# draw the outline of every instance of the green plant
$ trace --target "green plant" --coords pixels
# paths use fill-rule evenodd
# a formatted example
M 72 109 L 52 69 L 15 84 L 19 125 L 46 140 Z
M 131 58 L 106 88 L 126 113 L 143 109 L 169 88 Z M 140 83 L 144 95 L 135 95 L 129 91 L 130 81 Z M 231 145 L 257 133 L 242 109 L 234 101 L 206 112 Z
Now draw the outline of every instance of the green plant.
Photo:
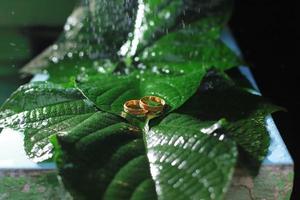
M 225 73 L 243 62 L 220 41 L 221 32 L 230 15 L 231 1 L 186 0 L 162 1 L 149 0 L 141 1 L 120 1 L 91 0 L 75 10 L 65 26 L 65 31 L 59 40 L 25 68 L 22 72 L 37 73 L 44 72 L 49 76 L 47 81 L 30 83 L 19 88 L 3 105 L 0 112 L 0 123 L 2 127 L 10 127 L 25 132 L 25 149 L 29 157 L 36 161 L 55 160 L 66 188 L 78 199 L 223 199 L 230 182 L 238 159 L 238 154 L 255 163 L 260 163 L 268 151 L 269 139 L 264 122 L 265 116 L 280 109 L 262 98 L 249 92 L 249 88 L 241 87 Z M 122 116 L 123 104 L 130 99 L 138 99 L 149 95 L 157 96 L 165 100 L 168 107 L 160 116 L 150 120 L 133 116 L 129 117 Z

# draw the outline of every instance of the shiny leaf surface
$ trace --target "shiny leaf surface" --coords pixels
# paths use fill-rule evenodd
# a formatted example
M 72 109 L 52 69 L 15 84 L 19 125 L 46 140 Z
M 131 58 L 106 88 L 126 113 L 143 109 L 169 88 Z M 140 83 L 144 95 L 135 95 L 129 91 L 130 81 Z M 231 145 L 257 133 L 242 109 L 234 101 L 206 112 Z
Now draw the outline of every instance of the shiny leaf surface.
M 140 98 L 147 95 L 155 95 L 164 99 L 168 104 L 171 110 L 175 109 L 182 105 L 186 100 L 194 94 L 207 70 L 213 67 L 223 70 L 240 65 L 240 60 L 219 40 L 221 28 L 220 23 L 221 19 L 217 17 L 208 17 L 186 25 L 185 27 L 162 36 L 152 44 L 136 55 L 132 53 L 115 65 L 116 67 L 114 73 L 101 74 L 97 74 L 93 76 L 87 74 L 85 77 L 78 77 L 77 86 L 84 95 L 96 104 L 96 106 L 102 110 L 118 114 L 123 110 L 123 104 L 128 100 Z M 129 49 L 121 49 L 121 55 L 123 50 L 125 55 L 132 47 L 128 46 Z
M 156 199 L 156 195 L 153 182 L 150 175 L 148 161 L 145 152 L 145 148 L 140 130 L 127 123 L 123 118 L 110 114 L 102 112 L 96 112 L 88 118 L 66 132 L 61 133 L 51 139 L 56 149 L 56 160 L 64 183 L 75 197 L 83 197 L 80 199 L 109 199 L 113 200 L 122 199 Z
M 210 71 L 206 76 L 201 84 L 201 86 L 196 94 L 182 107 L 177 111 L 181 113 L 191 115 L 199 119 L 212 120 L 216 120 L 222 118 L 226 118 L 228 121 L 227 126 L 228 132 L 235 141 L 252 157 L 257 160 L 261 161 L 267 154 L 270 141 L 268 133 L 265 127 L 265 117 L 270 114 L 283 109 L 272 104 L 262 97 L 248 92 L 248 91 L 240 88 L 229 78 L 224 74 L 214 71 Z
M 155 182 L 158 199 L 222 199 L 224 194 L 227 190 L 233 173 L 237 157 L 237 149 L 235 143 L 221 134 L 217 132 L 218 128 L 222 127 L 222 120 L 216 123 L 210 122 L 202 122 L 185 115 L 175 114 L 170 114 L 160 123 L 152 128 L 145 135 L 147 151 L 147 155 L 150 163 L 151 174 Z
M 20 87 L 6 102 L 2 107 L 0 111 L 0 127 L 10 127 L 25 133 L 24 143 L 26 152 L 30 158 L 37 162 L 43 161 L 52 158 L 52 147 L 49 142 L 48 137 L 56 133 L 70 128 L 83 120 L 97 110 L 86 100 L 84 100 L 79 92 L 73 89 L 64 89 L 56 85 L 48 83 L 32 83 Z
M 197 89 L 198 81 L 203 74 L 193 73 L 177 75 L 172 75 L 168 76 L 164 75 L 156 75 L 152 73 L 146 72 L 142 74 L 138 73 L 132 73 L 128 75 L 106 75 L 90 77 L 88 80 L 84 80 L 77 82 L 77 86 L 87 98 L 94 102 L 99 109 L 117 114 L 121 114 L 123 110 L 123 104 L 127 101 L 133 99 L 138 99 L 148 95 L 154 95 L 160 97 L 166 101 L 169 107 L 169 110 L 173 110 L 181 105 L 193 94 L 192 91 Z

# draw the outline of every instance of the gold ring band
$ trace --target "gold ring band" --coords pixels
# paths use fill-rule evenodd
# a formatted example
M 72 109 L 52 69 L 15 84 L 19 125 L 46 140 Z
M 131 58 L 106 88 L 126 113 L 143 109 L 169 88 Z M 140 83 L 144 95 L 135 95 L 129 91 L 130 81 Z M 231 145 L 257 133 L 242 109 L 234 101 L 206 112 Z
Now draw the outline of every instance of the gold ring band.
M 144 115 L 149 111 L 144 109 L 145 108 L 140 107 L 140 101 L 138 100 L 130 100 L 126 102 L 125 102 L 124 106 L 123 104 L 124 110 L 125 112 L 133 115 Z
M 146 96 L 141 99 L 140 98 L 139 104 L 140 102 L 140 107 L 150 112 L 159 112 L 163 111 L 163 110 L 165 106 L 165 101 L 162 99 L 158 97 L 154 96 Z M 153 104 L 155 105 L 150 105 Z

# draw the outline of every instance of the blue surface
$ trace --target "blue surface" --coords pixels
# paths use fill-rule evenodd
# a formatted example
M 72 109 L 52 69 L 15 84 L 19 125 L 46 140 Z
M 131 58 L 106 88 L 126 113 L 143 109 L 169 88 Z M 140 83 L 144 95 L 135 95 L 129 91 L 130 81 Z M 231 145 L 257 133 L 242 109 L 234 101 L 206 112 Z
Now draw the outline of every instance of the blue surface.
M 37 164 L 27 158 L 25 152 L 23 148 L 23 136 L 21 133 L 14 131 L 10 129 L 4 129 L 0 135 L 0 169 L 55 169 L 55 163 L 49 163 Z M 269 152 L 263 163 L 265 165 L 293 165 L 293 161 L 288 151 L 273 120 L 271 116 L 266 117 L 266 126 L 270 135 L 271 139 L 271 144 L 269 148 Z M 242 54 L 228 29 L 225 29 L 222 35 L 222 39 L 238 56 L 242 57 Z M 249 68 L 244 66 L 239 68 L 242 74 L 251 82 L 253 86 L 259 93 L 259 89 Z M 39 75 L 34 77 L 33 81 L 41 81 L 46 79 L 47 77 Z

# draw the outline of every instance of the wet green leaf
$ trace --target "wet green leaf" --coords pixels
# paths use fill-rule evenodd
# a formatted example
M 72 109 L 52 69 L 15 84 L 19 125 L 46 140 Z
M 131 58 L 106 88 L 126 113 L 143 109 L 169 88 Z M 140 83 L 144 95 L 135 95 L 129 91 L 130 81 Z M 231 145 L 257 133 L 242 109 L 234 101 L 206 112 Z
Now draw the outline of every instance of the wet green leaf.
M 220 40 L 220 33 L 230 14 L 232 0 L 211 1 L 207 0 L 168 0 L 122 1 L 91 0 L 83 2 L 74 12 L 67 21 L 64 32 L 58 41 L 25 67 L 23 71 L 29 73 L 45 73 L 49 75 L 48 81 L 54 82 L 33 83 L 20 87 L 5 103 L 0 110 L 0 127 L 10 127 L 25 133 L 25 149 L 28 155 L 36 161 L 43 161 L 52 157 L 53 145 L 55 149 L 55 160 L 64 183 L 76 199 L 167 199 L 222 199 L 230 183 L 237 158 L 237 144 L 256 160 L 262 160 L 266 154 L 269 142 L 264 123 L 265 116 L 279 109 L 261 98 L 237 87 L 232 80 L 223 74 L 225 70 L 238 66 L 242 62 Z M 126 101 L 143 97 L 153 95 L 160 97 L 166 101 L 167 107 L 163 116 L 152 121 L 141 129 L 120 116 Z M 212 68 L 218 69 L 220 73 L 210 72 Z M 177 109 L 178 114 L 166 114 Z
M 106 15 L 108 10 L 113 11 L 110 7 L 106 12 L 102 12 L 102 18 L 98 17 L 92 17 L 90 9 L 94 9 L 92 4 L 89 9 L 89 5 L 83 4 L 74 10 L 64 26 L 64 31 L 56 43 L 52 45 L 25 66 L 22 70 L 23 73 L 27 73 L 34 74 L 43 72 L 43 70 L 53 68 L 52 70 L 47 73 L 54 77 L 50 77 L 56 82 L 60 79 L 65 78 L 71 78 L 68 76 L 76 76 L 78 72 L 77 65 L 79 69 L 83 67 L 89 70 L 94 70 L 94 65 L 93 61 L 96 61 L 108 59 L 112 62 L 116 59 L 118 50 L 127 37 L 128 32 L 126 29 L 132 29 L 133 24 L 130 27 L 127 22 L 125 27 L 126 20 L 128 22 L 132 21 L 122 15 L 128 16 L 128 8 L 124 10 L 121 1 L 117 3 L 108 3 L 99 7 L 101 1 L 97 1 L 97 7 L 102 11 L 107 8 L 104 6 L 114 6 L 117 15 L 113 18 Z M 56 73 L 57 70 L 62 71 L 62 69 L 66 70 L 67 74 L 61 73 Z M 112 30 L 114 26 L 114 32 L 118 36 L 108 32 Z M 113 19 L 119 20 L 122 17 L 123 19 L 118 22 L 114 23 Z
M 159 199 L 176 199 L 180 200 L 189 199 L 222 199 L 229 185 L 235 165 L 237 157 L 237 149 L 235 143 L 222 134 L 217 132 L 218 128 L 222 127 L 222 120 L 216 123 L 212 122 L 202 122 L 185 115 L 175 114 L 170 114 L 160 123 L 152 128 L 145 135 L 147 154 L 150 164 L 151 174 L 155 183 L 157 192 Z
M 213 2 L 202 1 L 198 2 L 192 0 L 185 2 L 181 0 L 170 1 L 166 0 L 160 1 L 128 1 L 124 4 L 118 1 L 114 3 L 108 3 L 104 0 L 93 1 L 91 0 L 76 9 L 67 21 L 64 32 L 58 41 L 26 66 L 22 71 L 28 73 L 37 73 L 46 68 L 52 82 L 61 83 L 66 86 L 70 86 L 70 78 L 73 77 L 100 73 L 110 73 L 115 66 L 124 64 L 124 59 L 127 63 L 126 71 L 136 68 L 151 68 L 155 71 L 178 69 L 183 72 L 186 64 L 204 69 L 213 66 L 224 68 L 230 68 L 239 65 L 240 61 L 219 39 L 221 31 L 230 14 L 232 0 Z M 106 69 L 105 62 L 110 62 L 114 67 Z M 56 73 L 63 71 L 68 73 Z
M 261 161 L 267 154 L 270 141 L 268 133 L 265 127 L 265 117 L 270 114 L 283 109 L 272 104 L 261 96 L 249 93 L 247 90 L 239 88 L 230 78 L 223 74 L 215 71 L 211 71 L 206 76 L 201 84 L 201 86 L 195 95 L 184 105 L 178 110 L 178 112 L 190 115 L 203 120 L 216 120 L 222 118 L 226 118 L 229 122 L 226 127 L 232 138 L 251 156 L 255 159 Z
M 100 109 L 117 114 L 120 114 L 123 109 L 123 104 L 128 100 L 140 98 L 147 95 L 155 95 L 164 99 L 172 110 L 177 108 L 183 104 L 186 100 L 194 94 L 207 70 L 215 66 L 223 70 L 236 66 L 240 63 L 238 58 L 222 43 L 218 39 L 220 31 L 216 26 L 216 19 L 209 18 L 190 25 L 184 29 L 168 34 L 156 42 L 153 46 L 146 48 L 142 54 L 134 62 L 129 59 L 129 63 L 124 63 L 124 66 L 117 68 L 117 72 L 112 74 L 88 76 L 78 79 L 77 87 L 81 90 L 83 94 L 97 105 Z
M 98 75 L 78 82 L 77 86 L 87 98 L 94 102 L 98 108 L 104 111 L 115 113 L 120 115 L 123 110 L 123 104 L 127 101 L 133 99 L 138 99 L 148 95 L 154 95 L 163 98 L 167 103 L 171 111 L 181 105 L 193 94 L 192 91 L 197 89 L 198 85 L 198 80 L 205 74 L 194 72 L 185 74 L 173 75 L 160 75 L 147 72 L 141 74 L 137 72 L 127 75 Z
M 93 199 L 97 198 L 102 199 L 156 199 L 156 195 L 153 182 L 150 175 L 149 166 L 145 151 L 142 132 L 137 128 L 127 123 L 123 118 L 110 114 L 102 112 L 97 112 L 71 129 L 52 138 L 52 142 L 56 148 L 56 160 L 58 164 L 59 171 L 65 185 L 75 197 L 83 199 Z
M 26 152 L 29 157 L 38 162 L 46 160 L 52 157 L 52 147 L 49 142 L 48 137 L 60 131 L 67 130 L 80 122 L 97 110 L 88 101 L 83 99 L 81 94 L 74 89 L 64 89 L 60 86 L 48 83 L 32 83 L 20 87 L 3 105 L 0 110 L 0 127 L 10 127 L 25 133 L 24 143 Z
M 108 113 L 97 112 L 71 129 L 52 138 L 56 151 L 56 160 L 64 183 L 73 195 L 81 199 L 92 199 L 96 198 L 107 199 L 174 199 L 197 199 L 201 198 L 212 199 L 221 199 L 230 182 L 237 156 L 236 144 L 216 131 L 222 126 L 222 121 L 217 123 L 211 122 L 201 122 L 185 115 L 172 114 L 144 134 L 137 128 L 127 123 L 124 119 Z

